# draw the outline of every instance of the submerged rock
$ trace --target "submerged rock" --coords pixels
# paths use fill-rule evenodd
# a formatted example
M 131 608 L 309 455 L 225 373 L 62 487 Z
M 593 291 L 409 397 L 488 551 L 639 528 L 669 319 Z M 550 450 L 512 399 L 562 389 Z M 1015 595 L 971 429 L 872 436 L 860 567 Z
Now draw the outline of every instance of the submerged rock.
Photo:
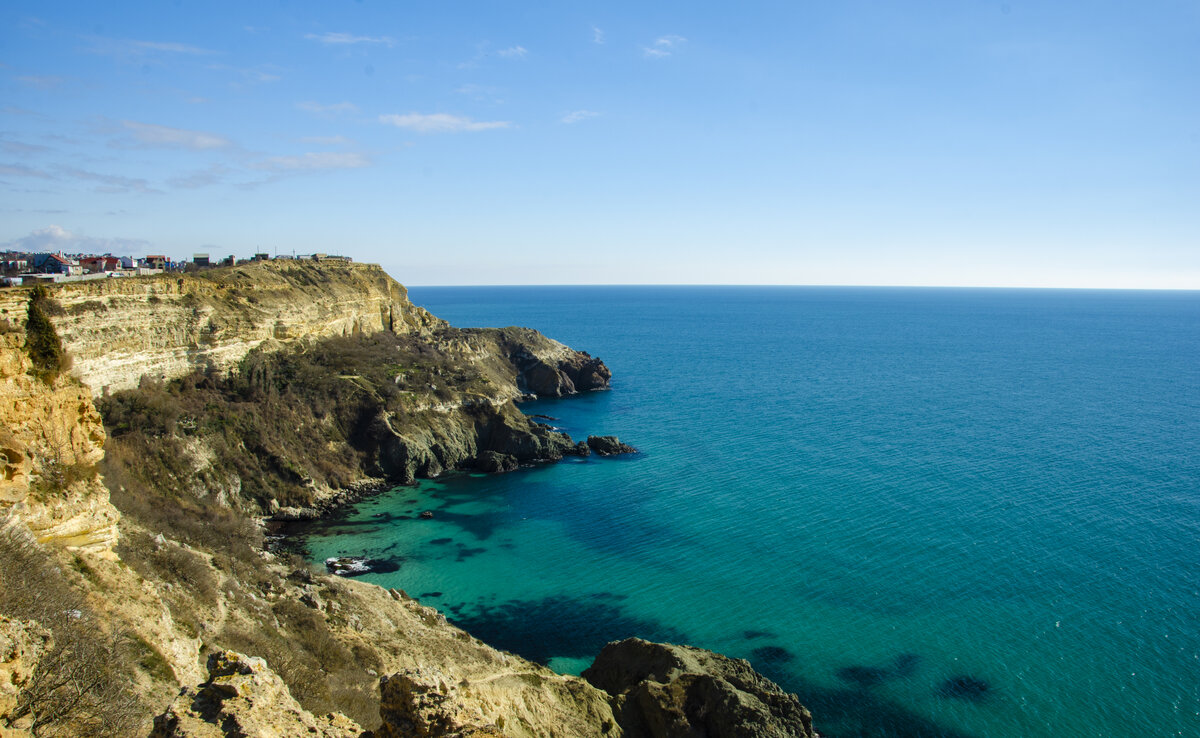
M 637 453 L 637 449 L 619 441 L 618 437 L 614 436 L 589 436 L 586 442 L 587 446 L 598 454 L 604 456 L 632 453 Z
M 737 660 L 694 647 L 653 643 L 634 638 L 608 644 L 582 676 L 589 682 L 611 695 L 614 713 L 627 738 L 660 738 L 694 736 L 741 738 L 816 738 L 810 713 L 793 694 L 787 693 L 758 673 L 745 660 Z
M 943 681 L 938 690 L 938 694 L 943 697 L 963 700 L 973 702 L 979 702 L 986 699 L 990 690 L 990 686 L 986 681 L 970 675 L 957 675 Z

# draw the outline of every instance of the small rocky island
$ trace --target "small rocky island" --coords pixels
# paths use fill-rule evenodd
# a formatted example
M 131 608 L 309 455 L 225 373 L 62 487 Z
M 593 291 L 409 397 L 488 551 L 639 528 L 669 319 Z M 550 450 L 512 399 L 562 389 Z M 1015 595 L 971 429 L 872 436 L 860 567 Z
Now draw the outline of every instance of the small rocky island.
M 0 290 L 0 607 L 0 730 L 4 735 L 315 736 L 815 736 L 807 710 L 746 663 L 693 648 L 629 640 L 607 646 L 583 677 L 566 676 L 484 644 L 408 594 L 353 580 L 353 574 L 378 563 L 350 558 L 328 562 L 328 574 L 264 547 L 264 520 L 310 518 L 371 491 L 458 469 L 498 473 L 571 455 L 623 455 L 637 450 L 609 435 L 577 441 L 523 414 L 515 403 L 531 395 L 559 397 L 608 387 L 611 374 L 602 361 L 527 329 L 457 329 L 409 302 L 404 288 L 374 265 L 292 262 L 259 262 L 197 273 Z

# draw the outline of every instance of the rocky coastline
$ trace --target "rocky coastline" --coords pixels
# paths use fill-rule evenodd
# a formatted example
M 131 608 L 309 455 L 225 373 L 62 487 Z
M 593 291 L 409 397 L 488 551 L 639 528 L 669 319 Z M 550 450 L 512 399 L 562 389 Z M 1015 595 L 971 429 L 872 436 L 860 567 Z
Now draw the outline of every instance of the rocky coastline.
M 60 287 L 43 306 L 75 367 L 38 368 L 26 353 L 26 290 L 0 294 L 0 411 L 5 414 L 0 512 L 0 729 L 6 737 L 23 735 L 622 736 L 726 735 L 815 736 L 807 710 L 745 664 L 697 649 L 629 641 L 607 647 L 585 678 L 565 676 L 482 643 L 405 593 L 313 570 L 263 545 L 263 520 L 284 523 L 321 516 L 379 490 L 459 469 L 497 473 L 578 454 L 628 454 L 636 450 L 612 436 L 575 440 L 521 413 L 514 402 L 529 395 L 560 396 L 608 388 L 611 373 L 602 361 L 526 329 L 455 329 L 408 302 L 403 288 L 375 266 L 263 264 L 180 278 Z M 81 668 L 94 677 L 83 681 L 60 678 Z M 152 330 L 130 327 L 152 315 Z

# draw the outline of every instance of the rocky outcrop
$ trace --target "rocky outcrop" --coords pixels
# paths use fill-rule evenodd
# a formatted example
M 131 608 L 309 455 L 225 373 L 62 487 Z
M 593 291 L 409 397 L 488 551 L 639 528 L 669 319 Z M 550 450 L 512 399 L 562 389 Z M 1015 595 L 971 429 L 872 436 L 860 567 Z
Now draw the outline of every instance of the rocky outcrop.
M 379 475 L 401 483 L 411 483 L 417 478 L 435 477 L 449 469 L 473 467 L 485 471 L 512 470 L 517 464 L 557 460 L 577 453 L 576 444 L 567 435 L 532 421 L 509 403 L 497 406 L 463 407 L 440 413 L 428 413 L 417 422 L 410 417 L 400 426 L 395 419 L 381 412 L 369 428 L 368 437 L 377 450 L 371 453 L 378 461 Z
M 666 738 L 699 736 L 739 738 L 815 738 L 811 715 L 796 698 L 753 670 L 749 663 L 693 647 L 652 643 L 634 638 L 608 644 L 582 677 L 611 696 L 618 721 L 628 737 Z
M 154 719 L 153 738 L 237 738 L 252 736 L 259 738 L 284 738 L 292 736 L 313 736 L 323 738 L 356 738 L 362 734 L 361 728 L 349 718 L 337 713 L 318 717 L 303 709 L 293 697 L 281 679 L 269 668 L 264 660 L 231 651 L 220 651 L 210 655 L 207 664 L 209 679 L 196 689 L 185 688 L 167 711 Z
M 47 382 L 32 375 L 29 357 L 23 349 L 23 332 L 0 333 L 0 449 L 3 472 L 0 476 L 0 517 L 28 528 L 40 542 L 77 551 L 108 553 L 117 542 L 119 513 L 109 502 L 109 495 L 94 468 L 104 454 L 105 430 L 88 389 L 66 376 Z
M 382 725 L 375 731 L 377 738 L 419 738 L 504 736 L 498 726 L 489 722 L 480 709 L 461 698 L 458 685 L 447 684 L 445 676 L 428 669 L 419 668 L 405 670 L 380 680 L 381 701 L 380 710 Z
M 503 330 L 501 336 L 502 344 L 508 349 L 510 359 L 518 371 L 518 385 L 526 392 L 545 397 L 560 397 L 586 391 L 609 389 L 611 372 L 602 361 L 585 352 L 575 351 L 555 341 L 541 337 L 541 341 L 535 339 L 536 330 L 509 328 Z
M 590 450 L 595 451 L 598 455 L 605 456 L 632 453 L 637 453 L 637 449 L 627 444 L 621 443 L 617 436 L 588 436 L 586 443 Z

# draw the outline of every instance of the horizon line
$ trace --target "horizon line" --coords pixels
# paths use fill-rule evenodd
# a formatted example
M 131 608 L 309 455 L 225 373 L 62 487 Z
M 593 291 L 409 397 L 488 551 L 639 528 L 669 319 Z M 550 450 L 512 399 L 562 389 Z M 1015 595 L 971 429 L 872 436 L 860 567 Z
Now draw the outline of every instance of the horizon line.
M 507 287 L 618 287 L 624 288 L 641 287 L 677 288 L 696 287 L 754 287 L 777 288 L 815 288 L 894 289 L 994 290 L 1099 291 L 1149 292 L 1200 292 L 1200 287 L 1163 287 L 1063 286 L 1033 285 L 948 285 L 926 284 L 846 284 L 800 283 L 500 283 L 478 284 L 433 284 L 401 282 L 406 287 L 436 288 Z

